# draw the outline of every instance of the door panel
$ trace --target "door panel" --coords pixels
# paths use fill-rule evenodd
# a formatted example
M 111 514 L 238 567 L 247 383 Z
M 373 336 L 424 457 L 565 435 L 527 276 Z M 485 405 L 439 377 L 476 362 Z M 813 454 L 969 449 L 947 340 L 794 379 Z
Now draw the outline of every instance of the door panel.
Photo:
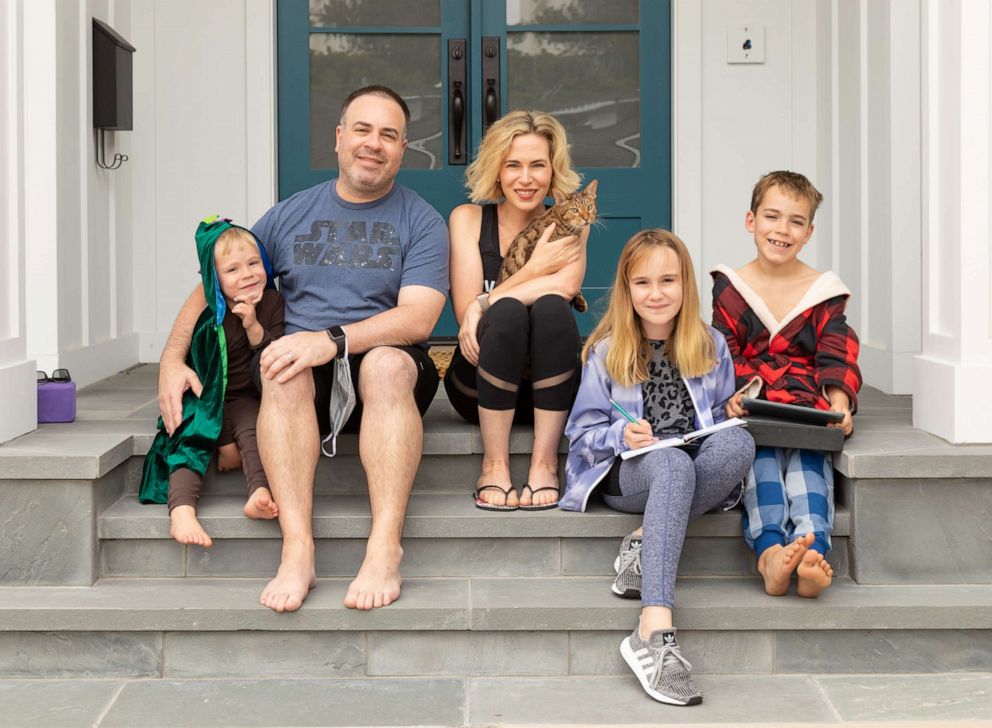
M 584 293 L 593 305 L 590 313 L 578 315 L 581 332 L 588 333 L 603 308 L 597 304 L 610 285 L 621 246 L 637 229 L 670 225 L 670 0 L 403 0 L 278 0 L 279 199 L 336 175 L 334 133 L 344 96 L 358 86 L 375 83 L 391 86 L 403 96 L 411 108 L 409 144 L 397 182 L 415 189 L 444 216 L 465 200 L 464 171 L 484 132 L 486 93 L 497 99 L 499 116 L 513 108 L 534 108 L 554 114 L 568 130 L 573 160 L 585 180 L 598 179 L 600 222 L 591 233 Z M 459 53 L 466 80 L 460 98 L 449 85 L 448 72 L 452 40 L 462 40 Z M 454 99 L 463 99 L 465 151 L 459 164 L 448 144 L 458 107 Z M 434 335 L 453 336 L 458 331 L 448 306 Z M 484 61 L 489 61 L 498 80 L 487 89 Z M 495 45 L 495 56 L 484 57 L 484 44 Z

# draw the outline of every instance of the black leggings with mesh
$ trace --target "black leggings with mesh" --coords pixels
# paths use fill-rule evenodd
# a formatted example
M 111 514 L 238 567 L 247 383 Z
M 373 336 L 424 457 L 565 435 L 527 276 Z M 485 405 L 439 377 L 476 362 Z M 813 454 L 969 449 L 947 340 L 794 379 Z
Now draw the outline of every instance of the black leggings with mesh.
M 479 423 L 478 407 L 495 410 L 515 410 L 514 423 L 532 423 L 534 408 L 553 411 L 569 411 L 577 389 L 578 377 L 579 334 L 569 302 L 557 295 L 545 295 L 528 307 L 516 299 L 508 298 L 495 302 L 480 320 L 477 334 L 480 348 L 479 367 L 473 367 L 457 349 L 444 379 L 447 395 L 455 410 L 465 419 L 474 423 Z

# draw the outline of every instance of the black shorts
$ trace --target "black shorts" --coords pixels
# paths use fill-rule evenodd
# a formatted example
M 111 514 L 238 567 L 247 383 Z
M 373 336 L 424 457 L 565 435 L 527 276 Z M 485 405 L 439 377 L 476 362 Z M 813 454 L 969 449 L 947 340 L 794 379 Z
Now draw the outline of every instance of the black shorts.
M 406 352 L 413 360 L 417 368 L 417 379 L 413 392 L 416 404 L 421 416 L 427 411 L 438 389 L 439 381 L 437 370 L 427 350 L 419 346 L 394 346 L 390 347 Z M 315 389 L 315 406 L 319 431 L 322 439 L 330 433 L 329 407 L 334 368 L 333 361 L 312 369 Z M 356 355 L 349 356 L 352 382 L 356 396 L 356 405 L 342 431 L 350 433 L 358 433 L 363 407 L 359 387 L 359 374 L 365 353 Z

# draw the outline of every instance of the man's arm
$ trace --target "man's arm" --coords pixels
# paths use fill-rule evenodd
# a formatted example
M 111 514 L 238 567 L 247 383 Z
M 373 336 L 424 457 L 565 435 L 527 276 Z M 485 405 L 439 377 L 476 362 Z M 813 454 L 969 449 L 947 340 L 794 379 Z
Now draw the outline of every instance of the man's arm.
M 160 371 L 158 383 L 158 398 L 161 414 L 166 431 L 171 436 L 182 421 L 182 396 L 187 389 L 191 389 L 198 398 L 202 391 L 202 384 L 194 371 L 185 364 L 185 359 L 189 350 L 195 325 L 206 304 L 202 283 L 197 285 L 186 301 L 178 314 L 160 358 Z
M 410 285 L 399 290 L 397 306 L 366 319 L 343 327 L 346 333 L 349 354 L 363 353 L 377 346 L 412 345 L 425 341 L 429 336 L 441 314 L 446 298 L 442 292 L 428 286 Z M 264 377 L 284 384 L 302 371 L 328 362 L 337 354 L 336 347 L 325 331 L 315 332 L 300 332 L 284 336 L 267 347 L 261 356 L 261 371 Z

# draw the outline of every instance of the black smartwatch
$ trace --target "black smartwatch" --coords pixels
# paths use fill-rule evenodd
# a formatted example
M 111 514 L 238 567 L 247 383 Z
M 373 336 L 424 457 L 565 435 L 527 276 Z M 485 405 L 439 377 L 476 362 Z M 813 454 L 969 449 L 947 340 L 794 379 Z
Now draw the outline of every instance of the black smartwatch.
M 336 350 L 335 359 L 340 359 L 345 357 L 346 353 L 347 338 L 344 329 L 337 324 L 326 329 L 326 333 L 336 346 Z

